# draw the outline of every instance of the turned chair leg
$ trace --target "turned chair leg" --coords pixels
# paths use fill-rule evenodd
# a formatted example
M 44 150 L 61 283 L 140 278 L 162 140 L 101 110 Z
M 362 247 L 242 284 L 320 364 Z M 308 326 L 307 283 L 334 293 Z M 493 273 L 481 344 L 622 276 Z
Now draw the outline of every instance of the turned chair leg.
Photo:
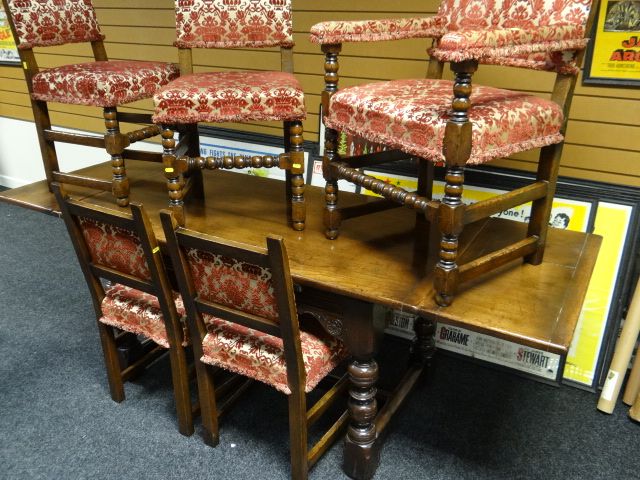
M 472 76 L 479 64 L 475 59 L 459 62 L 451 62 L 451 69 L 455 74 L 451 112 L 446 124 L 443 145 L 443 153 L 446 160 L 445 193 L 438 210 L 438 220 L 441 236 L 439 260 L 436 266 L 434 283 L 437 304 L 447 306 L 451 304 L 459 282 L 458 253 L 458 239 L 464 227 L 464 213 L 465 207 L 462 201 L 464 178 L 464 167 L 471 154 L 472 142 L 472 125 L 467 111 L 471 108 Z
M 167 185 L 169 200 L 169 207 L 174 216 L 179 226 L 185 226 L 184 201 L 184 180 L 182 174 L 178 169 L 176 165 L 176 143 L 174 139 L 174 129 L 170 126 L 163 126 L 161 137 L 162 137 L 164 174 L 167 181 Z
M 112 191 L 118 206 L 123 207 L 129 205 L 129 196 L 130 190 L 129 181 L 126 175 L 126 169 L 123 154 L 125 146 L 124 136 L 121 134 L 117 117 L 117 111 L 115 107 L 104 107 L 103 115 L 107 131 L 105 135 L 105 144 L 108 152 L 111 156 L 112 174 Z
M 306 206 L 304 196 L 304 170 L 303 127 L 301 121 L 293 121 L 288 123 L 284 130 L 289 132 L 287 150 L 290 156 L 290 166 L 286 172 L 286 190 L 287 209 L 293 229 L 299 231 L 304 230 L 306 217 Z
M 459 282 L 459 270 L 457 262 L 458 250 L 458 239 L 463 227 L 462 219 L 464 208 L 462 201 L 462 196 L 464 177 L 464 168 L 460 166 L 449 166 L 445 176 L 445 194 L 439 209 L 439 225 L 441 233 L 439 260 L 436 266 L 435 277 L 436 300 L 439 305 L 446 306 L 451 304 Z
M 337 131 L 326 127 L 325 134 L 325 153 L 323 159 L 323 175 L 326 182 L 325 189 L 325 207 L 324 216 L 325 236 L 329 239 L 336 239 L 339 234 L 339 229 L 341 222 L 341 214 L 337 207 L 339 191 L 337 179 L 332 171 L 331 162 L 338 159 L 337 146 Z

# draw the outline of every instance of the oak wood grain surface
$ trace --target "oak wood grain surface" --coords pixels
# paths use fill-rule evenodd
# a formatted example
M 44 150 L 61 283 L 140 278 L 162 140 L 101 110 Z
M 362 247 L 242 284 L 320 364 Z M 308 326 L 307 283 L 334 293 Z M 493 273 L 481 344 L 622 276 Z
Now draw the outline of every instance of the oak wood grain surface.
M 187 203 L 186 227 L 253 245 L 263 246 L 268 233 L 285 237 L 293 279 L 301 285 L 418 314 L 555 353 L 567 353 L 601 242 L 600 236 L 562 230 L 551 229 L 544 261 L 540 266 L 534 266 L 515 261 L 498 270 L 462 285 L 452 306 L 438 307 L 433 298 L 433 265 L 436 260 L 439 235 L 424 221 L 416 221 L 416 215 L 408 209 L 388 211 L 351 220 L 343 225 L 339 238 L 333 241 L 325 239 L 322 225 L 323 189 L 307 186 L 308 200 L 307 230 L 295 233 L 286 223 L 286 214 L 284 182 L 249 176 L 238 177 L 239 173 L 206 171 L 205 176 L 205 204 Z M 464 262 L 525 236 L 525 225 L 501 219 L 488 219 L 469 225 L 460 240 L 460 255 Z M 143 203 L 152 220 L 155 233 L 160 243 L 164 243 L 158 212 L 167 207 L 166 189 L 160 168 L 129 161 L 128 170 L 131 181 L 132 201 Z M 55 215 L 57 207 L 44 182 L 37 183 L 0 193 L 0 199 Z M 71 186 L 67 190 L 73 197 L 117 209 L 111 195 Z M 370 197 L 341 192 L 341 202 L 346 205 L 372 200 Z M 101 164 L 81 172 L 97 176 L 109 171 L 109 164 Z

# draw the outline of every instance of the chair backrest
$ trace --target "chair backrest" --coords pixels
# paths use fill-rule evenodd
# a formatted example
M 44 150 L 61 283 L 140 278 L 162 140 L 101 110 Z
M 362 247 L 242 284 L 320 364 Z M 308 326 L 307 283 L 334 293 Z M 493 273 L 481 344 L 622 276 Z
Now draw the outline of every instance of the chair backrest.
M 52 186 L 70 237 L 73 244 L 82 270 L 92 295 L 97 316 L 102 316 L 101 307 L 105 294 L 101 279 L 124 285 L 157 297 L 164 317 L 169 339 L 175 338 L 174 333 L 182 335 L 171 287 L 166 274 L 159 247 L 150 222 L 142 206 L 134 203 L 130 204 L 131 214 L 104 208 L 72 199 L 63 192 L 59 184 L 53 182 Z
M 571 25 L 586 26 L 591 8 L 592 0 L 442 0 L 437 15 L 441 20 L 445 31 L 450 32 L 462 29 L 471 29 L 484 30 L 494 28 L 519 28 L 528 29 L 533 27 Z M 498 58 L 484 58 L 481 63 L 508 65 L 539 70 L 550 70 L 575 74 L 579 71 L 578 58 L 575 51 L 562 52 L 508 55 Z
M 256 48 L 277 46 L 288 47 L 293 46 L 291 0 L 175 0 L 177 37 L 176 46 L 183 48 L 243 48 L 252 47 Z
M 521 28 L 557 25 L 585 25 L 590 10 L 591 0 L 442 0 L 439 9 L 438 14 L 445 22 L 446 31 L 453 31 L 465 28 L 474 29 L 501 28 Z
M 192 335 L 200 335 L 201 341 L 206 333 L 202 314 L 212 315 L 256 331 L 282 338 L 289 382 L 293 390 L 292 382 L 304 385 L 304 369 L 294 291 L 284 241 L 279 237 L 267 236 L 267 249 L 254 247 L 204 234 L 178 226 L 170 211 L 161 211 L 161 218 L 168 248 L 184 304 L 193 326 Z
M 91 0 L 2 0 L 14 26 L 15 40 L 19 49 L 28 49 L 36 47 L 60 45 L 68 43 L 89 42 L 103 40 Z

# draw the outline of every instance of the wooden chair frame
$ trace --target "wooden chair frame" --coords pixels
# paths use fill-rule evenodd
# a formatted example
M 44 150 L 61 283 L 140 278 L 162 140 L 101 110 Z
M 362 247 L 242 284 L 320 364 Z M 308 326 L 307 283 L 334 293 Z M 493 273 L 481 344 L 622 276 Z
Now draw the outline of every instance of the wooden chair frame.
M 103 107 L 103 115 L 106 131 L 102 138 L 94 135 L 61 132 L 52 129 L 51 121 L 47 102 L 33 99 L 32 79 L 40 71 L 33 49 L 18 49 L 26 81 L 32 109 L 47 182 L 51 191 L 53 182 L 82 186 L 112 192 L 118 206 L 128 206 L 130 187 L 126 173 L 125 160 L 140 160 L 154 162 L 162 162 L 162 157 L 160 153 L 129 149 L 130 144 L 151 138 L 161 133 L 160 128 L 153 123 L 149 114 L 119 112 L 116 107 Z M 75 173 L 64 173 L 60 169 L 55 146 L 56 142 L 75 144 L 105 149 L 111 158 L 112 181 L 85 176 Z M 102 40 L 90 42 L 93 55 L 95 61 L 107 61 L 108 57 Z M 3 4 L 13 36 L 19 43 L 19 39 L 10 12 L 7 0 L 2 0 Z M 127 133 L 121 133 L 120 122 L 147 125 Z
M 278 167 L 285 170 L 286 179 L 285 184 L 287 211 L 288 220 L 295 230 L 303 230 L 305 225 L 306 209 L 304 198 L 304 171 L 303 126 L 301 120 L 283 122 L 284 153 L 277 156 L 264 155 L 248 156 L 201 157 L 199 151 L 197 125 L 188 125 L 189 137 L 196 140 L 180 141 L 177 145 L 174 139 L 175 125 L 162 125 L 163 162 L 169 197 L 169 207 L 180 225 L 185 226 L 184 202 L 187 194 L 192 187 L 191 176 L 201 181 L 201 170 L 257 168 L 269 168 Z M 178 48 L 180 76 L 193 74 L 192 48 Z M 293 74 L 293 52 L 291 47 L 281 47 L 281 71 Z M 203 194 L 200 182 L 195 190 L 194 197 L 202 200 Z
M 437 226 L 441 234 L 439 260 L 435 268 L 434 284 L 437 304 L 444 306 L 450 305 L 459 284 L 470 280 L 520 257 L 529 263 L 536 265 L 542 262 L 552 204 L 555 192 L 563 142 L 541 148 L 536 178 L 534 183 L 471 205 L 465 205 L 462 201 L 465 167 L 471 151 L 472 124 L 467 116 L 471 106 L 472 75 L 479 68 L 477 59 L 450 63 L 450 68 L 455 74 L 451 114 L 446 126 L 443 150 L 446 159 L 445 194 L 441 202 L 432 200 L 433 162 L 419 158 L 418 189 L 413 193 L 362 173 L 359 168 L 386 163 L 412 156 L 398 150 L 386 151 L 341 159 L 337 151 L 337 131 L 330 128 L 325 129 L 325 152 L 323 160 L 323 174 L 326 181 L 324 222 L 327 239 L 337 238 L 342 220 L 405 205 L 423 216 L 432 224 Z M 464 226 L 529 201 L 533 201 L 526 239 L 462 264 L 458 264 L 458 241 Z M 325 55 L 325 88 L 322 94 L 323 111 L 328 113 L 330 98 L 339 90 L 338 57 L 343 44 L 322 44 L 322 50 Z M 368 204 L 345 207 L 338 207 L 338 179 L 343 179 L 381 195 L 382 199 Z M 571 102 L 577 79 L 576 75 L 557 73 L 551 99 L 563 109 L 564 122 L 559 133 L 565 134 Z M 426 78 L 441 79 L 445 63 L 430 57 Z M 588 34 L 591 30 L 597 8 L 592 6 L 585 29 Z M 585 50 L 577 55 L 576 62 L 580 66 Z M 438 38 L 433 38 L 433 47 L 438 46 Z
M 183 328 L 173 298 L 173 294 L 151 224 L 142 206 L 135 203 L 130 204 L 131 214 L 111 210 L 70 199 L 62 190 L 59 184 L 53 182 L 52 187 L 60 208 L 83 273 L 91 294 L 101 341 L 111 397 L 116 403 L 125 400 L 124 382 L 136 375 L 166 350 L 159 345 L 146 356 L 124 369 L 119 364 L 117 347 L 119 342 L 114 328 L 99 321 L 102 315 L 101 305 L 106 295 L 101 279 L 131 287 L 157 297 L 162 311 L 168 340 L 173 386 L 180 433 L 187 436 L 193 434 L 193 411 L 190 396 L 188 366 L 185 348 L 182 344 L 183 340 Z M 93 262 L 84 237 L 78 223 L 78 216 L 92 219 L 134 232 L 140 240 L 151 276 L 151 280 L 142 279 Z
M 161 219 L 167 243 L 187 312 L 194 351 L 203 425 L 205 429 L 204 439 L 208 445 L 217 446 L 219 439 L 215 388 L 209 366 L 199 361 L 203 354 L 202 342 L 207 332 L 202 314 L 206 313 L 281 338 L 284 345 L 288 384 L 292 393 L 288 397 L 289 409 L 290 451 L 293 479 L 305 479 L 310 469 L 347 426 L 348 414 L 346 410 L 312 448 L 308 448 L 307 432 L 309 427 L 323 414 L 348 386 L 346 374 L 307 411 L 305 387 L 305 371 L 300 340 L 300 332 L 292 279 L 289 270 L 289 263 L 283 239 L 275 236 L 267 237 L 267 251 L 189 230 L 179 226 L 170 211 L 161 211 Z M 209 253 L 227 256 L 271 270 L 278 310 L 279 322 L 254 315 L 220 304 L 200 299 L 195 289 L 187 261 L 183 252 L 184 247 L 198 249 Z

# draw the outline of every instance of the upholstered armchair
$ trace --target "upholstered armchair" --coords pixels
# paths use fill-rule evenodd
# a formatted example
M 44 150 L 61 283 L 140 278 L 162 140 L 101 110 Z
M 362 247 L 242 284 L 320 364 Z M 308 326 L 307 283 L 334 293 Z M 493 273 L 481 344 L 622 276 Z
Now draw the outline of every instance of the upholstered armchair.
M 30 98 L 47 181 L 50 187 L 52 182 L 80 185 L 112 192 L 119 206 L 126 206 L 129 201 L 129 181 L 126 174 L 125 159 L 161 162 L 161 154 L 128 149 L 131 144 L 160 134 L 160 128 L 152 124 L 150 115 L 118 112 L 117 107 L 150 97 L 163 85 L 179 75 L 177 67 L 169 63 L 121 60 L 109 61 L 91 0 L 74 1 L 46 0 L 2 0 L 20 55 Z M 55 146 L 56 142 L 62 142 L 104 148 L 111 158 L 112 180 L 106 180 L 61 172 Z M 102 107 L 106 130 L 104 137 L 84 134 L 71 134 L 52 129 L 48 106 L 49 102 L 97 107 Z M 71 43 L 89 43 L 95 61 L 40 69 L 33 48 L 62 45 Z M 148 125 L 130 132 L 121 133 L 120 122 Z
M 590 0 L 443 0 L 434 17 L 362 21 L 324 22 L 311 28 L 311 41 L 320 44 L 325 55 L 325 88 L 322 101 L 326 131 L 323 171 L 326 182 L 325 226 L 327 238 L 337 238 L 342 219 L 403 205 L 424 215 L 441 233 L 439 256 L 434 276 L 437 303 L 444 306 L 449 305 L 459 284 L 520 257 L 533 264 L 542 262 L 550 211 L 555 189 L 570 105 L 583 50 L 588 41 L 585 36 L 593 17 Z M 407 38 L 433 38 L 426 78 L 402 79 L 356 86 L 338 91 L 338 57 L 343 43 L 394 40 Z M 536 181 L 532 184 L 472 205 L 464 205 L 464 168 L 541 147 Z M 523 240 L 460 265 L 458 261 L 458 240 L 466 225 L 526 202 L 533 202 L 527 234 Z M 553 72 L 556 78 L 550 100 L 522 92 L 471 84 L 479 64 L 492 64 Z M 360 167 L 388 162 L 408 154 L 420 159 L 418 192 L 409 192 L 362 173 Z M 344 159 L 336 153 L 336 134 L 346 132 L 387 146 L 386 152 Z M 345 179 L 381 195 L 384 199 L 368 206 L 338 207 L 338 179 Z M 432 201 L 430 168 L 424 166 L 438 162 L 446 164 L 444 199 Z M 442 80 L 444 62 L 449 62 L 455 77 L 454 81 Z
M 303 136 L 302 121 L 306 115 L 302 88 L 293 73 L 291 0 L 241 0 L 212 2 L 205 0 L 195 0 L 190 2 L 176 1 L 176 45 L 179 50 L 181 77 L 158 91 L 154 98 L 156 106 L 153 121 L 163 126 L 164 165 L 169 195 L 169 205 L 179 223 L 184 226 L 184 198 L 191 185 L 190 177 L 206 169 L 270 168 L 277 167 L 284 169 L 286 175 L 285 198 L 289 223 L 296 230 L 303 230 L 305 225 Z M 197 122 L 255 122 L 259 121 L 283 122 L 284 133 L 283 144 L 286 153 L 279 156 L 259 155 L 253 156 L 199 157 L 197 140 L 175 142 L 173 138 L 175 129 L 179 126 L 189 131 L 192 137 L 197 137 Z M 281 71 L 239 71 L 193 72 L 192 48 L 247 48 L 258 49 L 279 46 L 281 55 Z

